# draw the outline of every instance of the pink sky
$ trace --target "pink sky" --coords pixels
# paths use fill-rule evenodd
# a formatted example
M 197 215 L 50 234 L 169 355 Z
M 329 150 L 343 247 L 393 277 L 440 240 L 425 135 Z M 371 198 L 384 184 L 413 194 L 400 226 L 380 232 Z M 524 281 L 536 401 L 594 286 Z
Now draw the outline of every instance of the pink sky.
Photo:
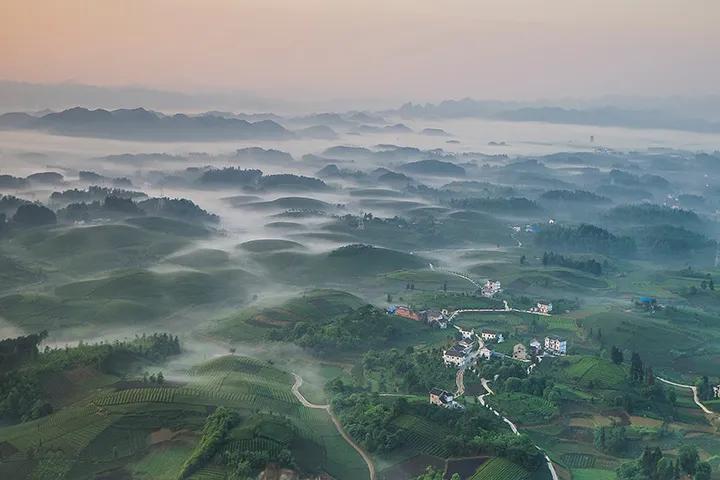
M 0 7 L 0 75 L 2 79 L 35 82 L 72 82 L 103 85 L 135 85 L 184 90 L 215 88 L 245 90 L 278 97 L 355 97 L 428 99 L 469 96 L 480 98 L 528 98 L 625 94 L 693 94 L 718 93 L 720 73 L 720 1 L 711 0 L 284 0 L 2 0 Z

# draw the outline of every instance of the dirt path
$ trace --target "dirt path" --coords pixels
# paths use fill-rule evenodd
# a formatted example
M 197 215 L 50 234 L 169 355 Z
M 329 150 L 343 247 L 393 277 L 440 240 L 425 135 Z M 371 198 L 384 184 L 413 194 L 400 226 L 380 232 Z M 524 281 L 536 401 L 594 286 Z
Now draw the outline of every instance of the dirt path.
M 459 397 L 463 395 L 465 391 L 464 380 L 464 374 L 465 370 L 466 369 L 462 368 L 457 371 L 456 378 L 456 384 L 457 390 L 455 394 L 455 397 Z
M 370 480 L 376 480 L 376 474 L 375 467 L 369 455 L 346 433 L 341 424 L 330 408 L 330 405 L 325 404 L 321 405 L 312 403 L 307 400 L 300 391 L 303 381 L 302 377 L 294 373 L 292 373 L 295 380 L 292 387 L 292 391 L 296 398 L 300 401 L 302 405 L 308 408 L 325 410 L 327 412 L 336 428 L 345 441 L 353 447 L 363 459 L 367 465 L 369 473 Z
M 700 400 L 698 394 L 697 387 L 690 385 L 681 384 L 674 382 L 670 381 L 660 377 L 655 377 L 662 382 L 676 387 L 690 389 L 693 394 L 694 401 L 698 407 L 702 409 L 704 413 L 712 416 L 717 415 L 713 411 L 707 408 Z
M 488 384 L 488 380 L 482 377 L 481 382 L 486 392 L 485 394 L 479 396 L 478 399 L 483 406 L 487 408 L 493 413 L 504 421 L 511 429 L 515 435 L 521 435 L 515 424 L 510 420 L 502 415 L 496 410 L 488 405 L 485 401 L 485 397 L 489 395 L 494 395 L 494 393 Z M 553 480 L 559 480 L 559 477 L 555 468 L 549 456 L 536 445 L 536 447 L 543 455 Z

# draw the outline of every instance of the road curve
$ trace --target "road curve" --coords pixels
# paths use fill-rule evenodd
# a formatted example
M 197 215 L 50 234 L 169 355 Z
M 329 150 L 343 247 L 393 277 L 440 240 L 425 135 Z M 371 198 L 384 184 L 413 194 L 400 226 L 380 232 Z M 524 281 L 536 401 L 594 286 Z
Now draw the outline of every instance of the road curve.
M 331 410 L 330 405 L 324 404 L 315 404 L 307 400 L 300 391 L 303 381 L 302 377 L 292 372 L 294 379 L 294 383 L 292 387 L 292 392 L 302 405 L 308 408 L 326 410 L 336 428 L 345 441 L 353 447 L 363 459 L 367 465 L 369 473 L 370 480 L 376 480 L 376 470 L 371 458 L 345 431 L 337 418 Z
M 493 413 L 504 421 L 511 429 L 515 435 L 521 435 L 515 424 L 507 418 L 501 415 L 498 411 L 494 409 L 485 402 L 485 397 L 489 395 L 494 395 L 494 393 L 489 386 L 488 382 L 485 378 L 481 378 L 481 382 L 486 392 L 485 394 L 479 396 L 478 399 L 483 406 L 487 408 Z M 543 455 L 553 480 L 559 480 L 559 477 L 553 463 L 549 457 L 537 444 L 536 447 Z
M 691 389 L 696 405 L 703 410 L 703 412 L 709 415 L 715 415 L 715 412 L 707 408 L 700 400 L 698 394 L 697 387 L 691 385 L 687 385 L 674 382 L 665 379 L 660 377 L 655 377 L 659 380 L 664 383 L 677 387 L 682 388 Z

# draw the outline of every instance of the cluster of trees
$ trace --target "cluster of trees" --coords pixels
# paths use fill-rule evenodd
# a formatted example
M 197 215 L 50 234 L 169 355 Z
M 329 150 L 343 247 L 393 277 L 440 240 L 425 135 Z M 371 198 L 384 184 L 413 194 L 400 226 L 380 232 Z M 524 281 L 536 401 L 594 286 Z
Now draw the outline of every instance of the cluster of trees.
M 19 227 L 35 227 L 49 225 L 53 225 L 57 223 L 57 218 L 54 212 L 48 208 L 42 205 L 33 203 L 25 203 L 27 204 L 20 205 L 12 218 L 12 224 Z
M 692 211 L 661 205 L 646 203 L 641 204 L 623 205 L 618 206 L 610 210 L 606 215 L 609 220 L 630 223 L 634 225 L 665 225 L 698 226 L 702 223 L 698 215 Z
M 195 222 L 216 224 L 221 219 L 216 215 L 208 212 L 189 200 L 180 198 L 151 198 L 137 202 L 132 198 L 125 196 L 110 195 L 90 203 L 83 202 L 71 203 L 58 211 L 59 218 L 69 221 L 89 221 L 96 218 L 103 218 L 109 216 L 139 216 L 148 215 L 173 218 L 189 222 Z
M 228 480 L 253 480 L 257 478 L 256 472 L 264 468 L 270 463 L 276 464 L 286 468 L 297 469 L 296 461 L 290 450 L 284 447 L 278 451 L 258 450 L 241 450 L 235 449 L 229 450 L 225 450 L 222 455 L 222 461 L 229 468 L 230 472 L 228 476 Z
M 425 472 L 421 475 L 415 478 L 415 480 L 444 480 L 444 471 L 437 471 L 431 467 L 428 467 Z M 458 473 L 454 473 L 450 479 L 451 480 L 461 480 L 461 479 Z
M 316 178 L 292 174 L 286 174 L 264 175 L 262 171 L 258 169 L 243 169 L 235 167 L 226 167 L 228 168 L 206 170 L 199 178 L 199 183 L 207 185 L 224 185 L 241 186 L 247 189 L 256 190 L 268 189 L 285 187 L 290 188 L 301 188 L 315 190 L 324 190 L 328 189 L 328 185 L 323 181 Z
M 636 249 L 635 241 L 630 237 L 622 236 L 616 236 L 604 229 L 594 225 L 584 224 L 575 227 L 555 225 L 544 226 L 534 237 L 536 245 L 544 247 L 560 248 L 573 251 L 592 251 L 605 254 L 624 255 L 631 255 L 635 253 Z
M 712 466 L 707 462 L 701 462 L 697 450 L 694 446 L 683 445 L 679 450 L 676 461 L 663 455 L 662 451 L 657 447 L 653 448 L 646 447 L 639 459 L 631 462 L 625 463 L 618 468 L 616 472 L 619 480 L 676 480 L 682 478 L 691 478 L 695 480 L 710 480 L 712 476 Z
M 710 383 L 708 376 L 703 376 L 694 383 L 697 388 L 698 396 L 701 400 L 711 400 L 714 398 L 714 394 L 713 387 L 719 385 L 720 385 L 720 382 L 713 384 Z
M 432 388 L 438 385 L 454 384 L 455 371 L 444 366 L 440 359 L 443 352 L 437 349 L 415 349 L 410 347 L 404 351 L 393 349 L 382 351 L 369 351 L 363 356 L 362 365 L 367 376 L 379 377 L 381 385 L 389 391 L 398 391 L 410 393 L 426 394 Z
M 594 443 L 597 448 L 602 451 L 611 453 L 616 455 L 624 452 L 627 446 L 627 442 L 626 427 L 619 425 L 614 425 L 610 426 L 597 426 L 594 433 Z
M 633 235 L 637 238 L 640 246 L 655 254 L 663 255 L 678 254 L 687 254 L 697 250 L 711 248 L 715 246 L 715 242 L 700 234 L 679 226 L 669 225 L 655 225 L 638 229 Z
M 183 480 L 189 477 L 210 460 L 219 450 L 226 438 L 227 432 L 238 422 L 238 417 L 236 413 L 221 406 L 211 413 L 207 418 L 203 428 L 201 437 L 192 453 L 184 463 L 178 476 L 178 480 Z
M 64 204 L 85 202 L 89 203 L 97 201 L 102 201 L 108 196 L 127 199 L 133 199 L 147 197 L 144 193 L 136 191 L 98 186 L 90 186 L 87 190 L 77 189 L 72 189 L 59 192 L 53 192 L 50 197 L 51 204 Z M 80 172 L 84 174 L 89 172 Z
M 393 419 L 399 414 L 396 410 L 380 401 L 379 397 L 363 393 L 338 393 L 333 397 L 332 404 L 334 411 L 338 412 L 344 428 L 352 437 L 372 453 L 384 453 L 389 452 L 402 445 L 406 437 L 406 432 L 393 423 Z
M 588 203 L 593 203 L 602 204 L 611 202 L 609 198 L 587 191 L 581 190 L 551 190 L 543 193 L 539 198 L 543 200 Z
M 26 361 L 36 359 L 39 353 L 39 344 L 47 337 L 48 333 L 46 330 L 39 333 L 0 340 L 0 372 L 7 371 Z
M 47 400 L 40 381 L 41 377 L 45 374 L 84 365 L 94 367 L 103 372 L 112 372 L 118 364 L 124 368 L 134 360 L 143 359 L 151 361 L 158 361 L 181 352 L 178 337 L 163 333 L 139 336 L 130 341 L 118 341 L 111 343 L 86 344 L 80 343 L 77 347 L 49 348 L 39 351 L 38 345 L 47 335 L 47 331 L 32 335 L 4 340 L 0 344 L 1 371 L 0 378 L 0 417 L 14 421 L 27 421 L 47 415 L 52 412 L 52 406 Z M 156 384 L 164 382 L 163 376 L 159 374 L 153 377 Z
M 556 253 L 552 251 L 548 252 L 547 251 L 543 253 L 542 264 L 545 266 L 552 265 L 556 265 L 586 272 L 596 275 L 602 275 L 602 264 L 594 259 L 579 260 Z
M 395 425 L 394 419 L 402 415 L 409 415 L 422 418 L 434 424 L 443 426 L 437 433 L 437 440 L 441 442 L 445 448 L 456 456 L 465 456 L 483 454 L 502 456 L 533 471 L 541 467 L 544 463 L 543 455 L 526 435 L 516 435 L 505 428 L 504 423 L 488 410 L 478 405 L 468 405 L 465 410 L 444 409 L 424 402 L 412 402 L 402 397 L 389 402 L 376 394 L 360 393 L 335 382 L 332 389 L 335 393 L 333 400 L 333 409 L 340 414 L 343 425 L 351 435 L 369 451 L 381 453 L 390 451 L 401 446 L 406 439 L 406 432 Z
M 271 340 L 280 341 L 291 341 L 299 345 L 313 350 L 319 353 L 354 350 L 385 343 L 401 334 L 401 330 L 390 322 L 384 312 L 371 305 L 366 305 L 344 315 L 324 321 L 297 322 L 291 329 L 274 329 L 268 335 Z
M 510 198 L 476 198 L 454 199 L 450 201 L 450 205 L 455 208 L 477 210 L 487 211 L 492 213 L 513 214 L 531 214 L 539 212 L 541 209 L 537 203 L 524 197 L 512 197 Z

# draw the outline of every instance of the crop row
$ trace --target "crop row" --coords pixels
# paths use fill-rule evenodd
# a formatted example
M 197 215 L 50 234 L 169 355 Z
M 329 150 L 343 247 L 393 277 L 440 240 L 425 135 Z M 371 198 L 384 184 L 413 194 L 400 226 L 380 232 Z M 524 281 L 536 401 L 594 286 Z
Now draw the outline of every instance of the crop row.
M 94 402 L 98 405 L 103 406 L 120 405 L 136 403 L 172 403 L 175 395 L 175 389 L 167 388 L 136 388 L 116 392 L 99 399 Z
M 525 480 L 529 479 L 529 473 L 520 466 L 503 458 L 496 457 L 490 460 L 482 465 L 478 470 L 471 478 L 471 480 Z
M 596 461 L 596 457 L 592 455 L 588 454 L 578 453 L 569 453 L 562 455 L 561 460 L 567 466 L 571 468 L 594 468 Z

